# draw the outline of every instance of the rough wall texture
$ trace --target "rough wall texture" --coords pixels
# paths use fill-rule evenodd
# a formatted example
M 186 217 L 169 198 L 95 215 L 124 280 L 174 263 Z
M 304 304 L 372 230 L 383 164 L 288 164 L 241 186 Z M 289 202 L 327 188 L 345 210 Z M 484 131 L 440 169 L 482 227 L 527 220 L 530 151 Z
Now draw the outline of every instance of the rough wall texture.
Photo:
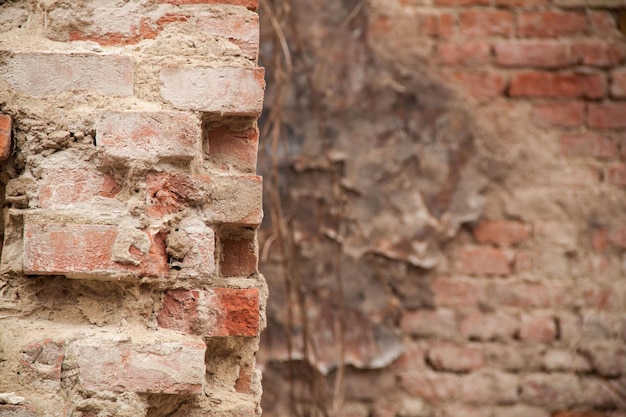
M 266 150 L 262 167 L 283 204 L 270 207 L 270 221 L 261 236 L 262 270 L 267 271 L 272 296 L 261 351 L 264 374 L 264 408 L 267 416 L 308 415 L 372 416 L 585 417 L 626 416 L 626 94 L 625 79 L 626 45 L 624 0 L 347 0 L 343 1 L 291 1 L 291 11 L 269 0 L 290 45 L 290 56 L 267 61 L 270 87 L 266 110 L 268 131 L 278 130 L 287 139 Z M 274 56 L 281 43 L 268 18 L 262 51 Z M 272 81 L 291 79 L 290 91 L 278 89 Z M 284 123 L 278 127 L 272 114 L 277 112 Z M 278 200 L 270 192 L 267 203 Z
M 267 295 L 264 279 L 258 272 L 256 230 L 262 219 L 262 181 L 256 174 L 257 118 L 262 110 L 264 71 L 256 65 L 259 41 L 257 1 L 199 0 L 121 1 L 113 0 L 55 1 L 0 1 L 0 147 L 3 211 L 0 299 L 0 393 L 14 392 L 16 396 L 0 395 L 0 416 L 137 417 L 250 416 L 260 414 L 260 373 L 254 369 Z

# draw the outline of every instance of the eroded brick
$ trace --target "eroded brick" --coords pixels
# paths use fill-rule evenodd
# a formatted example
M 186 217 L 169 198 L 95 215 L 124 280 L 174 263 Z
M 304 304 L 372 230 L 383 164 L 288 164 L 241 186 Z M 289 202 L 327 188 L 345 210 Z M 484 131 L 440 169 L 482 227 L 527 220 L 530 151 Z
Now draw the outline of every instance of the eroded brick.
M 518 36 L 527 37 L 551 37 L 581 35 L 588 31 L 588 23 L 586 13 L 568 12 L 529 12 L 518 15 Z
M 199 149 L 201 137 L 199 120 L 193 115 L 180 112 L 108 112 L 103 115 L 96 126 L 96 142 L 99 150 L 106 156 L 123 161 L 128 161 L 139 158 L 154 158 L 162 160 L 173 160 L 188 161 L 199 155 Z
M 542 97 L 557 98 L 561 97 L 572 98 L 584 97 L 585 98 L 600 98 L 604 96 L 606 88 L 606 81 L 603 74 L 597 73 L 581 73 L 561 72 L 557 73 L 547 72 L 534 72 L 530 71 L 516 74 L 512 76 L 509 94 L 514 97 Z
M 499 41 L 494 44 L 495 60 L 498 65 L 506 67 L 525 67 L 554 68 L 568 65 L 573 63 L 574 59 L 571 54 L 569 46 L 561 41 L 543 40 L 516 40 L 514 41 Z
M 530 237 L 532 230 L 530 226 L 522 222 L 502 220 L 491 220 L 481 222 L 473 231 L 475 239 L 480 243 L 490 243 L 505 247 L 516 245 Z
M 179 212 L 190 206 L 196 206 L 209 201 L 211 194 L 211 177 L 204 175 L 192 175 L 181 171 L 161 172 L 151 171 L 146 176 L 146 210 L 148 215 L 155 218 L 160 218 L 168 214 Z
M 201 32 L 209 36 L 219 36 L 233 43 L 239 47 L 243 56 L 252 60 L 256 60 L 258 54 L 260 33 L 259 30 L 259 18 L 256 13 L 248 12 L 243 13 L 213 14 L 200 14 L 196 16 L 196 25 Z M 253 3 L 251 0 L 247 2 Z
M 254 240 L 248 237 L 232 235 L 220 238 L 221 248 L 220 275 L 224 277 L 247 277 L 257 272 L 258 263 L 258 259 Z
M 458 250 L 455 255 L 455 269 L 459 272 L 470 275 L 508 275 L 512 273 L 511 264 L 512 260 L 508 254 L 501 250 L 496 248 L 480 246 L 473 246 L 471 247 L 464 247 Z
M 177 5 L 196 4 L 205 4 L 209 5 L 214 4 L 219 4 L 238 5 L 246 7 L 253 10 L 256 10 L 258 6 L 258 0 L 159 0 L 158 3 L 165 3 Z
M 519 319 L 513 316 L 505 313 L 490 313 L 474 312 L 465 316 L 460 323 L 460 333 L 465 337 L 472 340 L 508 340 L 513 338 L 519 330 Z
M 135 343 L 127 341 L 95 340 L 87 339 L 74 343 L 71 348 L 71 355 L 76 361 L 78 369 L 78 378 L 83 389 L 95 391 L 129 392 L 171 394 L 200 394 L 203 390 L 205 371 L 205 357 L 206 345 L 199 339 L 189 337 L 174 341 L 164 341 L 144 343 Z
M 121 186 L 114 176 L 110 174 L 101 173 L 94 169 L 86 168 L 72 168 L 69 167 L 57 169 L 51 168 L 46 169 L 42 178 L 39 183 L 39 204 L 41 208 L 62 207 L 68 207 L 78 203 L 87 202 L 97 197 L 108 198 L 113 198 L 120 192 Z
M 219 223 L 244 226 L 256 226 L 260 224 L 263 216 L 262 201 L 263 188 L 262 177 L 254 175 L 227 175 L 213 178 L 215 185 L 213 189 L 213 197 L 211 203 L 204 208 L 203 215 L 206 222 Z
M 620 102 L 605 102 L 607 103 L 595 104 L 590 104 L 588 111 L 588 123 L 590 127 L 614 129 L 626 128 L 626 103 Z
M 204 139 L 204 152 L 209 161 L 215 166 L 219 167 L 223 170 L 228 171 L 232 168 L 251 173 L 256 172 L 256 165 L 258 149 L 259 133 L 258 128 L 252 128 L 241 131 L 232 131 L 228 126 L 220 126 L 216 128 L 208 130 Z
M 552 316 L 535 314 L 533 315 L 524 314 L 521 318 L 521 322 L 519 336 L 521 340 L 527 340 L 544 343 L 548 343 L 556 339 L 557 333 L 556 321 Z
M 585 104 L 582 102 L 568 102 L 564 103 L 554 102 L 554 103 L 534 105 L 532 112 L 531 119 L 533 123 L 539 126 L 572 127 L 582 126 L 585 122 Z
M 427 357 L 429 362 L 435 369 L 439 370 L 457 372 L 467 372 L 478 369 L 483 367 L 485 363 L 483 354 L 478 348 L 469 346 L 463 346 L 448 344 L 440 344 L 432 347 L 429 351 Z
M 91 91 L 108 96 L 129 96 L 133 94 L 133 65 L 130 57 L 125 55 L 82 53 L 16 53 L 6 60 L 0 70 L 0 78 L 7 82 L 11 88 L 20 93 L 33 96 L 43 96 L 73 92 L 87 92 Z
M 59 341 L 55 341 L 48 339 L 33 342 L 23 348 L 21 362 L 22 370 L 20 374 L 21 380 L 36 387 L 52 390 L 58 390 L 61 386 L 61 369 L 64 356 L 64 343 Z
M 217 68 L 205 67 L 168 67 L 161 70 L 161 80 L 162 84 L 161 93 L 164 99 L 179 109 L 196 110 L 224 115 L 245 116 L 257 116 L 261 113 L 265 86 L 263 68 L 248 68 L 226 67 Z M 189 88 L 192 84 L 195 88 Z
M 561 139 L 561 148 L 564 155 L 568 157 L 592 157 L 602 159 L 611 159 L 617 157 L 617 148 L 616 143 L 605 136 L 595 133 L 578 134 L 564 135 Z
M 111 225 L 87 224 L 35 224 L 27 222 L 24 227 L 24 273 L 32 275 L 64 275 L 74 278 L 161 277 L 168 275 L 168 268 L 163 240 L 158 235 L 154 236 L 142 230 Z
M 166 328 L 192 334 L 197 334 L 207 337 L 217 337 L 236 336 L 253 337 L 258 335 L 260 319 L 259 312 L 259 294 L 257 289 L 240 289 L 214 288 L 206 291 L 198 290 L 171 290 L 165 293 L 162 307 L 158 314 L 157 321 L 160 327 Z

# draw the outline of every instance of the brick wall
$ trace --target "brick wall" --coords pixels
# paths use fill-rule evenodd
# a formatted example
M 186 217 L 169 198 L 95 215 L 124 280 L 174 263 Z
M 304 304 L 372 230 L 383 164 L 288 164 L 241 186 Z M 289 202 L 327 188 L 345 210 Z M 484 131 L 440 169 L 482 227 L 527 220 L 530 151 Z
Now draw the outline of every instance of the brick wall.
M 246 416 L 260 414 L 260 373 L 254 369 L 259 335 L 265 324 L 264 313 L 267 290 L 257 267 L 256 229 L 262 220 L 261 177 L 256 175 L 257 121 L 263 104 L 264 72 L 257 64 L 259 41 L 257 1 L 222 0 L 102 1 L 43 1 L 25 0 L 0 3 L 0 148 L 3 212 L 0 299 L 0 393 L 13 393 L 22 400 L 0 401 L 0 416 L 94 417 L 99 416 Z
M 303 415 L 322 415 L 328 408 L 345 417 L 462 417 L 593 417 L 626 415 L 626 248 L 624 234 L 626 221 L 625 154 L 626 127 L 624 1 L 617 0 L 374 0 L 365 3 L 345 2 L 332 8 L 297 1 L 291 24 L 299 28 L 299 39 L 291 45 L 294 66 L 305 69 L 307 62 L 326 62 L 322 75 L 311 68 L 311 92 L 298 81 L 293 82 L 296 98 L 285 122 L 294 153 L 280 160 L 288 180 L 281 195 L 295 231 L 291 237 L 304 291 L 295 292 L 281 282 L 283 254 L 269 254 L 264 264 L 273 296 L 279 298 L 281 310 L 270 303 L 267 316 L 280 330 L 270 326 L 264 336 L 263 355 L 266 415 L 287 416 L 294 407 Z M 304 322 L 309 329 L 291 332 L 285 323 Z M 292 301 L 293 318 L 280 314 L 297 295 L 306 301 Z M 291 397 L 284 392 L 286 382 L 297 381 Z M 276 247 L 275 234 L 267 233 L 268 246 Z M 319 120 L 308 121 L 321 108 Z

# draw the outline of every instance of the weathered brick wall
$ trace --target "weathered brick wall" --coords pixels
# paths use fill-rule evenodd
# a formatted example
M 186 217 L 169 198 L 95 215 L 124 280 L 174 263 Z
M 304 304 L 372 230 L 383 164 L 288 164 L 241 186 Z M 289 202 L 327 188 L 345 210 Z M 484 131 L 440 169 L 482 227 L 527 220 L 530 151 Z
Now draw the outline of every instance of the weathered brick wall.
M 299 28 L 298 39 L 291 44 L 294 67 L 310 72 L 306 84 L 294 73 L 294 98 L 284 110 L 291 155 L 279 155 L 283 175 L 289 176 L 280 195 L 294 231 L 282 254 L 269 251 L 261 270 L 268 271 L 270 290 L 281 306 L 268 305 L 269 326 L 262 346 L 266 415 L 321 415 L 329 409 L 351 417 L 381 416 L 572 417 L 624 416 L 626 412 L 626 101 L 624 82 L 626 44 L 623 0 L 375 0 L 362 3 L 348 0 L 322 6 L 319 2 L 296 2 L 291 24 Z M 280 246 L 273 228 L 261 242 L 273 248 Z M 296 270 L 297 276 L 291 289 L 281 281 Z M 323 72 L 307 66 L 307 62 L 322 62 Z M 297 384 L 290 394 L 283 389 L 293 379 Z M 284 306 L 292 304 L 293 317 L 285 316 Z
M 13 393 L 24 400 L 18 404 L 0 404 L 0 416 L 147 416 L 246 416 L 260 414 L 260 374 L 254 367 L 267 295 L 264 279 L 258 272 L 256 230 L 262 219 L 262 181 L 255 171 L 259 132 L 255 122 L 261 111 L 264 91 L 264 72 L 257 64 L 259 33 L 256 0 L 62 1 L 19 0 L 0 3 L 0 147 L 3 211 L 0 300 L 0 393 Z

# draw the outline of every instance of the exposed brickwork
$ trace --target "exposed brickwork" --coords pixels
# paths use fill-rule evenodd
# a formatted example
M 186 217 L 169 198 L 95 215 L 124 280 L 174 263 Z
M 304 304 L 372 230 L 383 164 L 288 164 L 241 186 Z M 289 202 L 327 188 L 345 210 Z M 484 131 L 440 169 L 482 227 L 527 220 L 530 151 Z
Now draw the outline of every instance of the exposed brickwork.
M 256 127 L 264 97 L 264 70 L 258 66 L 259 23 L 258 0 L 169 0 L 145 2 L 105 2 L 93 0 L 35 5 L 27 0 L 0 3 L 0 156 L 4 212 L 0 264 L 0 416 L 14 417 L 179 416 L 260 416 L 260 372 L 255 367 L 260 334 L 265 326 L 266 283 L 258 268 L 256 230 L 262 219 L 262 178 L 255 173 L 260 130 Z

